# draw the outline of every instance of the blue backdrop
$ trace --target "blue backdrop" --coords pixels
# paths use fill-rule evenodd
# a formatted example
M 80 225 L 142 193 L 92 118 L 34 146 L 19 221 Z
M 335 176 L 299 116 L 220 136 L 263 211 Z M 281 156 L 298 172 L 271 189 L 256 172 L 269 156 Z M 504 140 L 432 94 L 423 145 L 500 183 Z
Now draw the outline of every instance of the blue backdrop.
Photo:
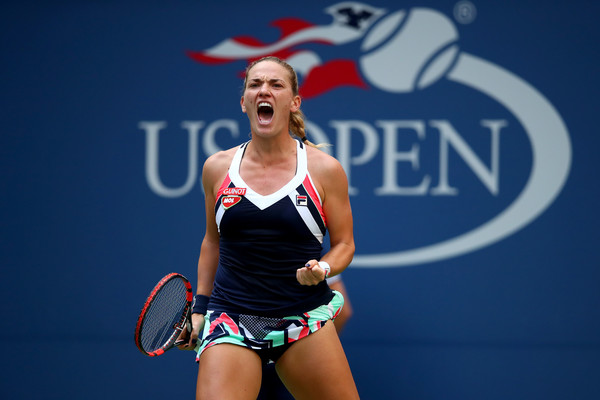
M 150 288 L 165 274 L 177 270 L 193 280 L 205 223 L 200 171 L 206 156 L 247 140 L 249 127 L 239 105 L 242 72 L 248 60 L 272 52 L 288 59 L 299 72 L 310 139 L 333 144 L 328 150 L 341 161 L 349 177 L 357 249 L 355 261 L 343 275 L 355 312 L 342 338 L 362 399 L 587 399 L 600 397 L 600 307 L 598 239 L 598 133 L 598 2 L 586 1 L 444 1 L 293 2 L 107 1 L 62 1 L 38 3 L 26 1 L 5 4 L 0 15 L 2 88 L 0 95 L 1 253 L 2 374 L 0 397 L 7 399 L 193 398 L 196 370 L 193 353 L 174 351 L 156 359 L 143 356 L 133 344 L 134 323 Z

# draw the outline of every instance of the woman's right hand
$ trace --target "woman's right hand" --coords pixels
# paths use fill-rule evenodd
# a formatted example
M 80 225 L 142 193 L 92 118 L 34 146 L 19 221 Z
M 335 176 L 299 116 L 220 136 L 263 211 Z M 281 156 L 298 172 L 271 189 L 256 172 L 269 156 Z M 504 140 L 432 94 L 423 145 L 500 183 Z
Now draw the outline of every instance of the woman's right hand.
M 181 350 L 195 350 L 196 345 L 204 326 L 204 315 L 196 313 L 192 315 L 192 330 L 191 334 L 186 328 L 181 333 L 178 339 L 187 340 L 184 344 L 177 346 Z

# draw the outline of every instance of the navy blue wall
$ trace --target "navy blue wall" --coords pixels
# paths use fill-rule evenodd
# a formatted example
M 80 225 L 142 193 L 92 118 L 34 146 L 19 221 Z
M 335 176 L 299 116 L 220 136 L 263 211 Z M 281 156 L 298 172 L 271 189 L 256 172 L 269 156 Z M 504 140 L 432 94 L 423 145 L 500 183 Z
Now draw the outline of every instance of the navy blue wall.
M 166 272 L 179 271 L 194 281 L 197 257 L 204 230 L 204 208 L 200 177 L 201 164 L 214 150 L 233 146 L 247 139 L 248 125 L 239 107 L 240 75 L 251 53 L 282 51 L 300 72 L 309 138 L 332 143 L 331 153 L 343 162 L 350 179 L 357 248 L 355 261 L 343 275 L 356 313 L 341 337 L 363 399 L 587 399 L 600 397 L 600 329 L 598 173 L 598 80 L 599 4 L 591 1 L 374 1 L 354 4 L 350 16 L 369 9 L 371 18 L 343 19 L 338 3 L 317 1 L 290 2 L 108 1 L 66 1 L 6 3 L 0 13 L 2 87 L 0 91 L 1 233 L 0 239 L 2 344 L 0 398 L 14 399 L 192 398 L 196 372 L 193 353 L 174 351 L 156 359 L 143 356 L 132 343 L 135 320 L 149 290 Z M 217 44 L 241 36 L 229 56 Z M 281 32 L 273 23 L 284 18 L 295 18 Z M 336 77 L 340 85 L 324 87 Z

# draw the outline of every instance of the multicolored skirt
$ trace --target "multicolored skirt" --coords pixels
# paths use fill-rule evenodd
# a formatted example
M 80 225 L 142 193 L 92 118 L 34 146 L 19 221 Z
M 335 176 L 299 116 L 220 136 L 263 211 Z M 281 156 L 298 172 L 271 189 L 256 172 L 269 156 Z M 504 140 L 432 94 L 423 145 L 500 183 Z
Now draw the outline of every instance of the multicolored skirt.
M 255 350 L 265 361 L 276 361 L 277 356 L 273 357 L 274 352 L 268 350 L 280 348 L 281 352 L 294 342 L 303 338 L 323 327 L 328 320 L 334 320 L 340 313 L 344 303 L 343 294 L 333 290 L 334 296 L 329 303 L 318 307 L 301 315 L 297 315 L 281 318 L 274 318 L 242 314 L 219 312 L 212 310 L 207 311 L 202 338 L 197 349 L 197 362 L 204 350 L 221 343 L 227 343 L 241 346 Z

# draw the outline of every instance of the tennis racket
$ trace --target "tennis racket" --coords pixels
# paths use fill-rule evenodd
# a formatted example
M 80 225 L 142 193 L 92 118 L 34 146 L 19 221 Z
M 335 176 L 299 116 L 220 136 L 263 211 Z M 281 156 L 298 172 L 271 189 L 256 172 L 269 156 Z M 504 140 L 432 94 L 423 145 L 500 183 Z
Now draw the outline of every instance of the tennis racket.
M 152 290 L 145 303 L 138 318 L 135 331 L 135 343 L 141 352 L 149 356 L 158 356 L 170 349 L 185 342 L 184 340 L 176 341 L 183 329 L 187 329 L 191 333 L 191 304 L 193 297 L 191 284 L 183 275 L 176 273 L 170 273 L 161 279 Z

